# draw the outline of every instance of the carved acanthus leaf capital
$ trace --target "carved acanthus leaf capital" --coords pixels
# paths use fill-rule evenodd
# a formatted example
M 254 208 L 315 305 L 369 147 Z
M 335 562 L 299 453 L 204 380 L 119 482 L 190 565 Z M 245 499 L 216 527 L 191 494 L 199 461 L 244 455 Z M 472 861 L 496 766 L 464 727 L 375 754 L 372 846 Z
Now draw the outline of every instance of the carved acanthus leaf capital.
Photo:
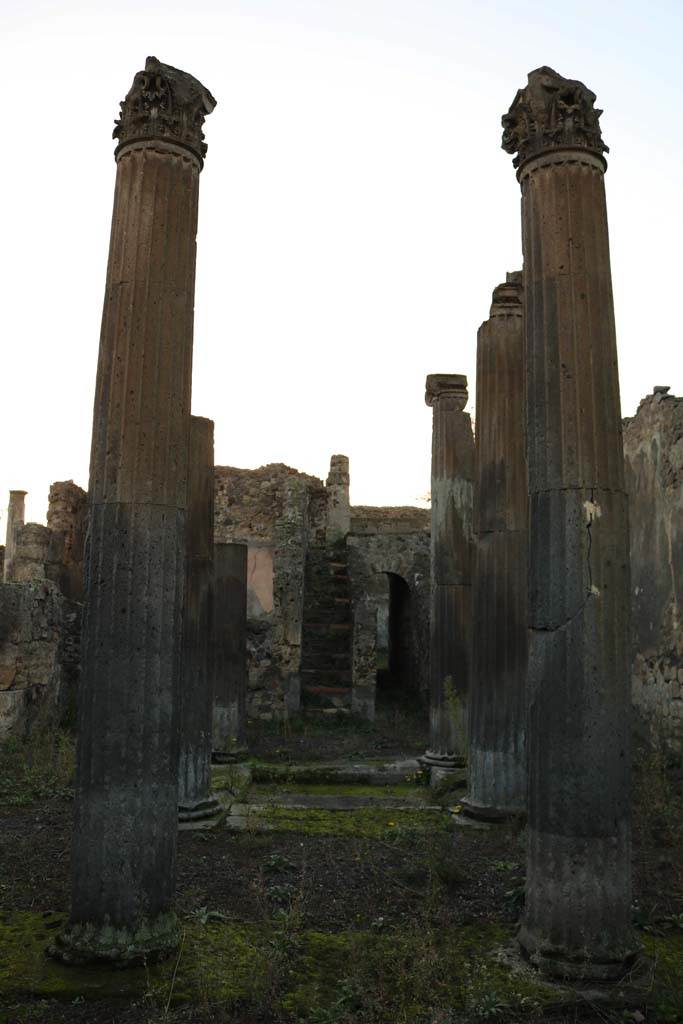
M 468 400 L 467 379 L 466 375 L 452 374 L 429 374 L 426 379 L 425 400 L 426 404 L 431 407 L 442 397 L 446 396 L 455 400 L 456 408 L 463 410 Z
M 511 154 L 517 153 L 512 165 L 518 167 L 534 156 L 555 149 L 586 149 L 600 156 L 609 149 L 602 141 L 599 119 L 602 111 L 594 107 L 596 96 L 581 82 L 564 78 L 548 66 L 529 72 L 527 86 L 519 90 L 508 112 L 502 119 L 503 130 L 502 149 Z
M 191 150 L 202 160 L 207 150 L 202 129 L 205 118 L 215 108 L 216 102 L 212 95 L 197 79 L 185 72 L 160 62 L 154 57 L 148 57 L 143 71 L 138 72 L 124 101 L 120 104 L 121 112 L 112 136 L 119 140 L 119 148 L 128 143 L 153 139 L 170 141 Z

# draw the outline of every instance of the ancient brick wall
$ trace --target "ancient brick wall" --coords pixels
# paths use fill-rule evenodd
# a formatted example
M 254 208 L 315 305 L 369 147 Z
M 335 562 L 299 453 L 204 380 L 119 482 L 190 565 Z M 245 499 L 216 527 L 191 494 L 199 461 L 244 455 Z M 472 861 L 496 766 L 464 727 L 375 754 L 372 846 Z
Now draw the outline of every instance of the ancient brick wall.
M 627 485 L 630 496 L 632 615 L 634 651 L 632 696 L 637 730 L 643 739 L 679 755 L 683 753 L 683 518 L 683 399 L 666 393 L 667 389 L 658 389 L 642 401 L 635 416 L 624 421 L 624 445 Z

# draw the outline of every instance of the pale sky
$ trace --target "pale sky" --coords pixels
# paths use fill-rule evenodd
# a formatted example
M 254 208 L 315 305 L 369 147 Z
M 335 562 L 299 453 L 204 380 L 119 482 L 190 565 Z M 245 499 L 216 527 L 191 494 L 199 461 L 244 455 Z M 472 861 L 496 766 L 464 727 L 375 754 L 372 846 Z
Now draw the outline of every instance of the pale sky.
M 70 478 L 87 488 L 92 405 L 115 173 L 111 134 L 120 103 L 149 53 L 197 76 L 219 101 L 204 127 L 209 149 L 200 189 L 193 399 L 193 412 L 216 420 L 216 463 L 252 467 L 280 461 L 325 478 L 332 452 L 349 455 L 354 504 L 412 504 L 429 489 L 431 411 L 424 405 L 424 377 L 431 372 L 467 373 L 473 411 L 476 331 L 488 314 L 492 288 L 521 264 L 519 191 L 510 157 L 500 150 L 500 120 L 531 69 L 546 64 L 595 91 L 610 160 L 606 179 L 624 416 L 658 383 L 683 394 L 681 319 L 677 306 L 683 221 L 683 80 L 680 74 L 683 2 L 465 2 L 461 0 L 251 0 L 195 1 L 0 0 L 4 120 L 1 180 L 3 316 L 0 493 L 0 542 L 4 537 L 8 489 L 27 489 L 27 519 L 44 522 L 49 482 Z

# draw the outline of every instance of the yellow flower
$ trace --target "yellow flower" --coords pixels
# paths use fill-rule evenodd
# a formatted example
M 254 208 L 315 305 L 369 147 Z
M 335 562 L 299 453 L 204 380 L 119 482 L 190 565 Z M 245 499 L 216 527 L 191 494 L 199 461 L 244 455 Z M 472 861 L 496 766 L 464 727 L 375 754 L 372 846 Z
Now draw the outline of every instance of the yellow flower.
M 462 809 L 462 805 L 458 804 L 450 808 L 451 813 L 455 814 L 459 814 L 460 813 Z

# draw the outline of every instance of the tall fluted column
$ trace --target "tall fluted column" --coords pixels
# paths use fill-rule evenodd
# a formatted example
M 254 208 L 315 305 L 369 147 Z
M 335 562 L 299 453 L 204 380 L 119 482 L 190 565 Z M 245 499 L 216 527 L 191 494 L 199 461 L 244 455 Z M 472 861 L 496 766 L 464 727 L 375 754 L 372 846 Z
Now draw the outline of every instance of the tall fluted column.
M 604 978 L 617 977 L 632 953 L 629 786 L 629 550 L 617 359 L 604 179 L 606 164 L 594 94 L 581 83 L 565 79 L 547 67 L 532 72 L 504 119 L 503 149 L 515 154 L 522 194 L 527 395 L 527 434 L 530 508 L 529 595 L 529 790 L 527 894 L 520 943 L 534 961 L 551 974 Z
M 247 667 L 246 631 L 247 613 L 247 544 L 223 543 L 214 545 L 214 611 L 213 644 L 214 691 L 213 730 L 213 760 L 219 763 L 240 758 L 246 753 L 246 701 Z
M 525 373 L 521 273 L 507 274 L 507 281 L 495 289 L 489 317 L 478 331 L 475 461 L 476 467 L 474 514 L 476 539 L 473 593 L 473 668 L 469 707 L 468 794 L 462 802 L 464 814 L 493 822 L 526 810 L 526 777 L 527 567 L 528 506 L 524 424 Z
M 474 467 L 474 446 L 470 416 L 463 411 L 468 397 L 466 377 L 462 375 L 432 374 L 427 376 L 425 401 L 433 410 L 431 483 L 431 528 L 430 689 L 430 747 L 422 761 L 432 769 L 432 781 L 464 764 L 467 751 L 466 712 L 469 689 L 471 638 L 471 582 L 473 539 L 472 511 Z
M 180 689 L 180 738 L 178 803 L 180 828 L 191 828 L 195 822 L 201 822 L 204 828 L 208 819 L 220 820 L 220 804 L 211 794 L 212 717 L 213 713 L 213 676 L 211 666 L 211 649 L 213 589 L 214 452 L 214 423 L 209 419 L 191 416 L 187 524 L 186 578 L 183 623 L 182 683 Z
M 123 102 L 115 133 L 117 172 L 95 398 L 89 486 L 89 529 L 79 711 L 79 732 L 72 867 L 71 920 L 52 951 L 67 960 L 99 959 L 125 962 L 167 953 L 178 941 L 173 903 L 178 806 L 178 698 L 185 561 L 185 518 L 187 489 L 198 188 L 205 149 L 201 125 L 216 103 L 204 87 L 191 76 L 149 57 Z
M 25 497 L 28 492 L 21 490 L 10 490 L 7 517 L 5 552 L 4 556 L 3 577 L 4 581 L 11 581 L 14 577 L 14 560 L 16 552 L 17 532 L 24 523 L 25 511 Z

